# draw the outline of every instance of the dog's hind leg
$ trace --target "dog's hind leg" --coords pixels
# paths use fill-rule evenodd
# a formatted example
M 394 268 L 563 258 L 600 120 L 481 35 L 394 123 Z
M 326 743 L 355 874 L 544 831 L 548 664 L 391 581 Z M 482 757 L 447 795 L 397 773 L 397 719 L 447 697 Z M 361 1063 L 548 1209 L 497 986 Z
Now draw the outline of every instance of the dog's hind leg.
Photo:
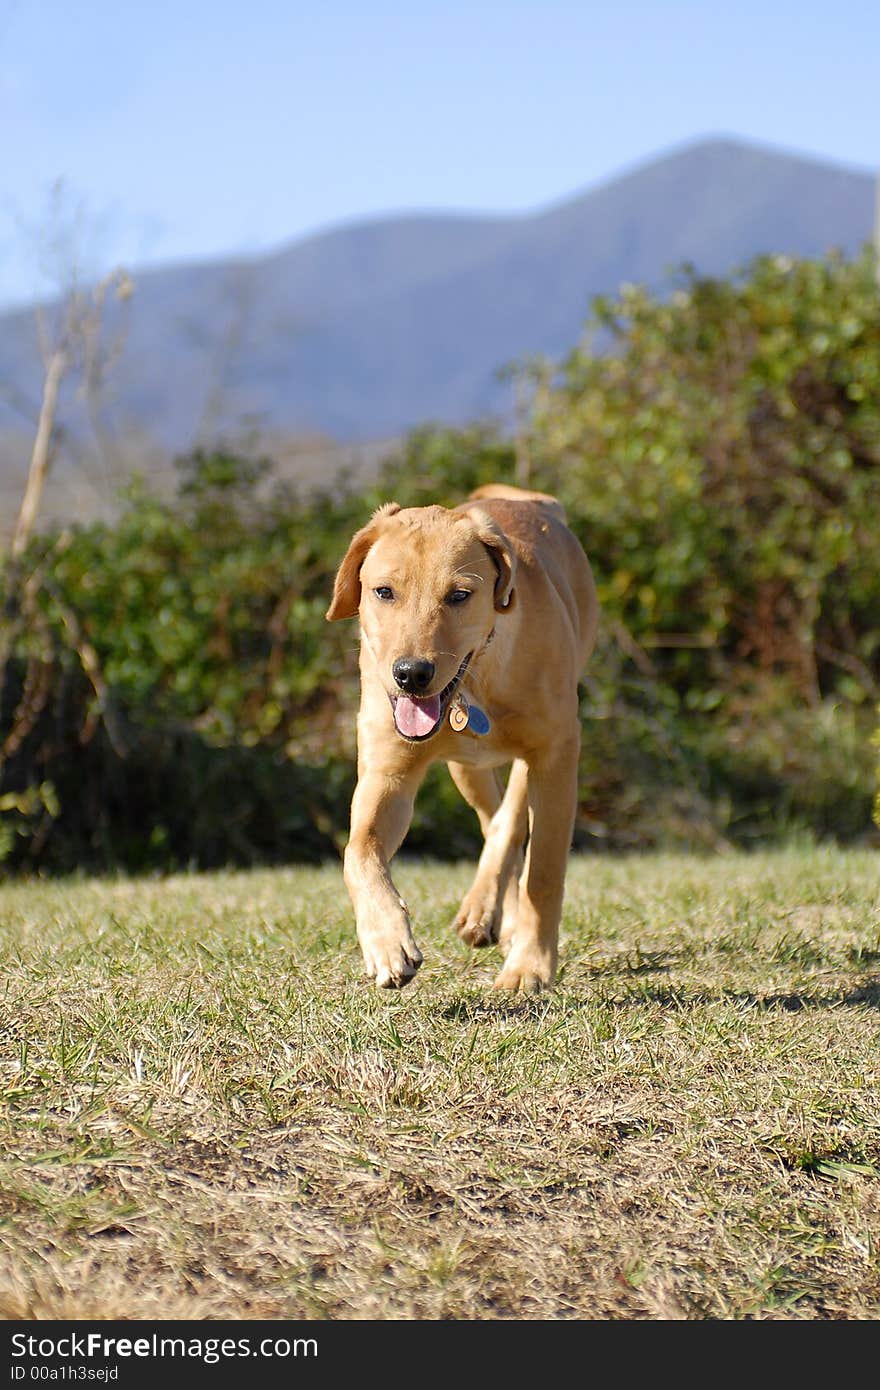
M 465 896 L 455 920 L 456 929 L 463 940 L 477 948 L 498 941 L 505 950 L 515 929 L 518 895 L 518 880 L 522 867 L 527 828 L 527 767 L 518 759 L 513 764 L 506 789 L 503 793 L 498 775 L 493 769 L 478 769 L 454 761 L 448 764 L 451 775 L 460 792 L 477 813 L 484 838 L 484 844 L 473 885 Z

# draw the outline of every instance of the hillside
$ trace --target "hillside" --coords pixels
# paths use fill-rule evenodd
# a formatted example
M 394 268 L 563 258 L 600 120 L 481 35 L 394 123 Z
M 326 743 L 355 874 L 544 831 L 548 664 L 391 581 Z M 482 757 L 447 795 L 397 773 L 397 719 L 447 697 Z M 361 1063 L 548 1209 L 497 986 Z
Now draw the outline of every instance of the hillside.
M 874 180 L 866 173 L 726 139 L 712 139 L 675 150 L 549 208 L 518 217 L 403 215 L 331 229 L 261 258 L 166 268 L 139 274 L 125 353 L 113 376 L 114 425 L 172 449 L 249 422 L 271 432 L 360 441 L 392 437 L 429 418 L 454 423 L 507 408 L 510 391 L 497 380 L 498 367 L 530 353 L 558 354 L 575 342 L 593 294 L 615 290 L 625 279 L 660 286 L 684 260 L 706 272 L 725 273 L 763 251 L 813 256 L 835 247 L 852 254 L 871 236 Z M 8 440 L 0 458 L 0 478 L 20 463 L 20 446 L 8 442 L 23 420 L 8 401 L 36 396 L 40 374 L 32 313 L 0 316 L 0 430 Z

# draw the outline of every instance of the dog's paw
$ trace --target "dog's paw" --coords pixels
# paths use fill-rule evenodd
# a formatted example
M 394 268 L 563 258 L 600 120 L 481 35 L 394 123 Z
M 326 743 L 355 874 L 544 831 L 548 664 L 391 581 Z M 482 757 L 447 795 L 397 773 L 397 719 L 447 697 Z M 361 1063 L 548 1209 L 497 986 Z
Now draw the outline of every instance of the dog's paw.
M 375 983 L 377 987 L 385 989 L 402 989 L 413 979 L 424 959 L 412 936 L 387 942 L 376 940 L 362 944 L 366 973 Z
M 551 981 L 534 971 L 514 969 L 505 966 L 496 978 L 492 985 L 493 990 L 534 994 L 550 987 Z
M 537 993 L 552 986 L 555 978 L 555 965 L 552 959 L 537 951 L 518 951 L 514 945 L 502 969 L 492 985 L 495 990 L 526 993 Z
M 464 898 L 454 921 L 454 927 L 461 939 L 474 948 L 487 947 L 497 942 L 501 923 L 501 910 L 497 898 L 497 894 L 483 895 L 474 888 Z
M 455 929 L 462 940 L 474 948 L 488 947 L 497 941 L 499 929 L 499 914 L 497 910 L 474 911 L 466 912 L 462 909 L 457 916 L 454 923 Z

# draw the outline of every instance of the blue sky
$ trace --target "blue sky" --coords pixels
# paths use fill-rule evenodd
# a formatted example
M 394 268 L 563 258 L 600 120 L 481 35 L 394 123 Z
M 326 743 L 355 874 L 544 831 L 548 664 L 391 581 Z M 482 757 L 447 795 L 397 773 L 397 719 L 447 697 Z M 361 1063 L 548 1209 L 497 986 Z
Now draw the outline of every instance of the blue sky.
M 68 213 L 79 205 L 87 270 L 258 251 L 340 221 L 411 209 L 527 210 L 589 186 L 676 144 L 707 134 L 731 134 L 867 168 L 880 167 L 880 3 L 857 0 L 839 6 L 807 0 L 680 1 L 610 0 L 406 0 L 279 0 L 106 3 L 102 0 L 0 0 L 0 304 L 25 301 L 46 289 L 36 250 L 54 182 L 63 179 Z

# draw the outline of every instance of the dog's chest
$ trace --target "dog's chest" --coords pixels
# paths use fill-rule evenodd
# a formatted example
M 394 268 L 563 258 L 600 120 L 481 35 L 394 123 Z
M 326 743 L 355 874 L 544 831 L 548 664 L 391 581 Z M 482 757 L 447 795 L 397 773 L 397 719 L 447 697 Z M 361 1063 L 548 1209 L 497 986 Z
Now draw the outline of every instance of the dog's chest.
M 512 740 L 504 722 L 487 714 L 483 716 L 490 726 L 485 734 L 476 733 L 470 725 L 474 718 L 471 706 L 468 725 L 457 731 L 453 722 L 449 721 L 441 746 L 437 750 L 437 754 L 443 761 L 460 763 L 473 767 L 493 767 L 510 761 L 522 753 L 518 740 Z

